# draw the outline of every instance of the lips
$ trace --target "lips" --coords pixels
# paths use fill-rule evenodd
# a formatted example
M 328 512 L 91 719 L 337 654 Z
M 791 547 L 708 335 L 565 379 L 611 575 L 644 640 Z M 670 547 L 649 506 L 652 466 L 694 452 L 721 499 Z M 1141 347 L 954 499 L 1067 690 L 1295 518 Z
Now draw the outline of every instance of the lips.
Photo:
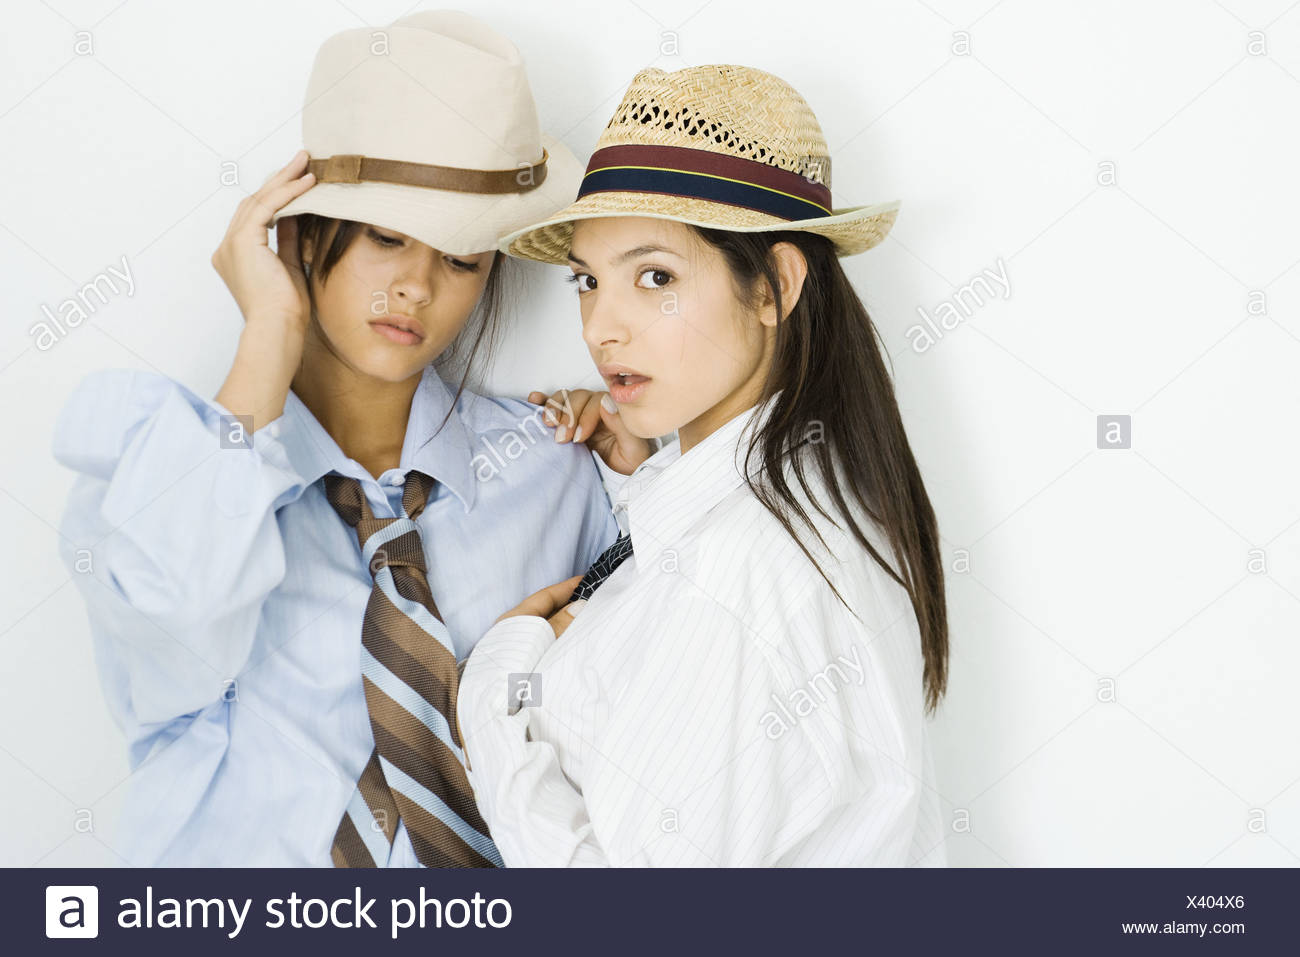
M 598 370 L 607 383 L 612 398 L 620 405 L 635 401 L 653 379 L 623 364 L 610 363 L 598 365 Z
M 640 379 L 650 379 L 646 376 L 630 366 L 618 363 L 605 363 L 598 365 L 597 370 L 606 381 L 608 385 L 624 377 L 634 377 Z
M 412 317 L 401 315 L 388 315 L 369 321 L 372 329 L 389 340 L 404 345 L 414 345 L 423 341 L 425 337 L 425 331 L 421 323 Z

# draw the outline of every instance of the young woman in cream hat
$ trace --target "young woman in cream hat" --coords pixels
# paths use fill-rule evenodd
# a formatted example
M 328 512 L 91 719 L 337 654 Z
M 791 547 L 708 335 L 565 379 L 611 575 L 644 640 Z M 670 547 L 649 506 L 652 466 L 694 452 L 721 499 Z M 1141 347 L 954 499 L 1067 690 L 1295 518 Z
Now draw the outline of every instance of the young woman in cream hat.
M 475 308 L 492 313 L 500 276 L 498 236 L 564 206 L 582 171 L 564 147 L 540 133 L 522 61 L 510 42 L 464 14 L 424 11 L 381 29 L 349 30 L 327 39 L 316 57 L 303 114 L 305 151 L 240 204 L 213 261 L 246 318 L 233 366 L 213 401 L 160 374 L 114 370 L 95 373 L 77 388 L 59 422 L 54 454 L 79 474 L 62 526 L 64 557 L 86 601 L 107 701 L 128 738 L 132 772 L 121 855 L 140 865 L 499 866 L 501 859 L 472 803 L 454 725 L 457 664 L 500 612 L 539 587 L 585 568 L 618 533 L 591 454 L 551 443 L 535 406 L 516 400 L 483 398 L 441 379 L 432 365 L 466 330 Z M 267 246 L 271 224 L 277 224 L 278 254 Z
M 567 392 L 555 439 L 586 441 L 627 477 L 614 505 L 622 535 L 574 590 L 572 580 L 540 591 L 504 617 L 478 642 L 460 685 L 459 714 L 479 806 L 508 865 L 943 865 L 946 853 L 924 717 L 945 691 L 948 641 L 937 523 L 909 447 L 875 330 L 837 259 L 879 244 L 896 218 L 898 203 L 835 210 L 830 195 L 830 158 L 817 120 L 797 91 L 771 74 L 740 66 L 699 66 L 670 73 L 651 68 L 637 75 L 602 135 L 573 205 L 502 240 L 512 255 L 570 266 L 579 297 L 584 339 L 611 393 Z M 675 432 L 678 440 L 652 454 L 644 439 Z

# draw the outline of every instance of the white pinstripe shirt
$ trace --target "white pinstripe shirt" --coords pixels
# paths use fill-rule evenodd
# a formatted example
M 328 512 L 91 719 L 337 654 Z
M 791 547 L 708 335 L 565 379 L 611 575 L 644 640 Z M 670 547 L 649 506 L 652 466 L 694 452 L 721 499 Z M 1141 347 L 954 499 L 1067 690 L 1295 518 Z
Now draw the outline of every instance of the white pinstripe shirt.
M 459 711 L 479 807 L 508 866 L 576 866 L 947 865 L 943 829 L 924 717 L 919 629 L 906 592 L 849 536 L 819 518 L 818 527 L 835 556 L 804 539 L 861 621 L 844 608 L 790 536 L 744 484 L 741 466 L 748 427 L 770 411 L 770 404 L 749 409 L 683 455 L 676 441 L 653 454 L 614 493 L 616 518 L 632 538 L 634 553 L 608 578 L 557 642 L 546 620 L 528 615 L 505 619 L 486 632 L 468 661 L 459 694 Z M 888 557 L 882 535 L 873 527 L 873 545 Z

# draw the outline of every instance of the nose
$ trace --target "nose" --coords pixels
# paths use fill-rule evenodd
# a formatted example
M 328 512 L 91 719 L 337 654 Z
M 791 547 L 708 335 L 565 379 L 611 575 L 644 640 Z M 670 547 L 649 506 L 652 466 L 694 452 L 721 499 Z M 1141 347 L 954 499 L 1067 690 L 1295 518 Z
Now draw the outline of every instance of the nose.
M 409 257 L 403 257 L 396 277 L 391 286 L 391 293 L 405 306 L 418 307 L 426 305 L 430 302 L 433 294 L 435 268 L 438 256 L 437 251 L 430 249 L 413 249 Z
M 626 343 L 629 337 L 626 325 L 619 317 L 619 311 L 615 308 L 616 304 L 608 297 L 603 301 L 599 297 L 599 293 L 594 290 L 586 294 L 589 298 L 583 321 L 583 337 L 590 351 L 595 354 L 597 350 L 613 345 Z

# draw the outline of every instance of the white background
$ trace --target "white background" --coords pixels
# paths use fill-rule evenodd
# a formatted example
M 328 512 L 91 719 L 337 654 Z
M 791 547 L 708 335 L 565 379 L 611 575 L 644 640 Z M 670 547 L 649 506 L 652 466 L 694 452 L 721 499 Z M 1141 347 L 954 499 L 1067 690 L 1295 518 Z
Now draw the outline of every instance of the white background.
M 885 0 L 856 4 L 605 0 L 599 2 L 465 4 L 524 51 L 542 121 L 584 160 L 636 69 L 739 61 L 791 81 L 816 109 L 832 149 L 836 206 L 902 199 L 901 217 L 885 244 L 846 263 L 892 355 L 899 400 L 944 535 L 953 652 L 950 693 L 933 728 L 954 865 L 1281 865 L 1300 863 L 1300 732 L 1293 678 L 1300 669 L 1300 487 L 1295 424 L 1300 407 L 1300 187 L 1300 9 L 1288 0 L 1069 0 Z M 122 741 L 102 703 L 81 599 L 57 557 L 55 528 L 72 478 L 49 455 L 54 417 L 74 383 L 105 365 L 159 370 L 213 396 L 232 358 L 242 318 L 208 262 L 238 201 L 301 146 L 299 110 L 316 47 L 337 30 L 388 23 L 410 10 L 408 2 L 7 0 L 0 63 L 0 406 L 9 414 L 0 485 L 0 524 L 5 528 L 0 605 L 0 865 L 120 864 L 112 826 L 129 778 Z M 571 293 L 556 270 L 538 267 L 490 388 L 513 396 L 591 375 Z M 42 315 L 126 255 L 138 284 L 44 351 L 29 332 Z M 984 304 L 923 354 L 912 349 L 906 330 L 1000 258 L 1012 287 L 1008 297 Z M 1097 417 L 1132 415 L 1132 449 L 1097 449 Z M 242 188 L 219 183 L 225 161 L 237 162 Z M 74 54 L 75 31 L 91 31 L 93 55 Z M 76 829 L 89 808 L 94 831 Z

